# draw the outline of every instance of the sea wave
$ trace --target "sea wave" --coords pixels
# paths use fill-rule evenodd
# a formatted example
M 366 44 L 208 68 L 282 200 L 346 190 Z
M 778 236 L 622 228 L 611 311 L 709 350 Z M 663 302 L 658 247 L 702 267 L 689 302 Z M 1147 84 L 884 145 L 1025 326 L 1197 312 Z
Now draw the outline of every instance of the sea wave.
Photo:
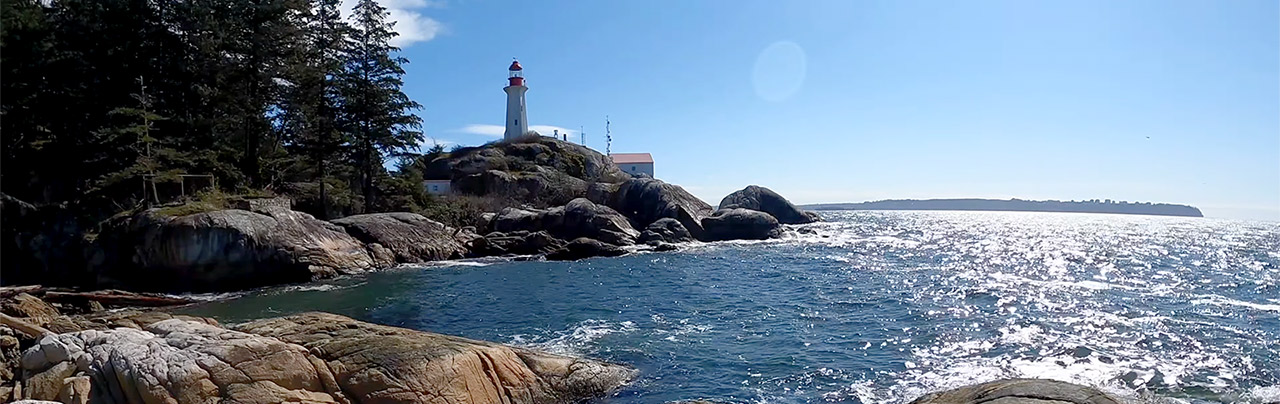
M 630 321 L 615 322 L 603 320 L 589 319 L 578 323 L 568 329 L 555 332 L 547 336 L 531 336 L 519 334 L 511 336 L 510 344 L 541 350 L 562 355 L 581 356 L 588 354 L 596 345 L 597 341 L 611 334 L 626 333 L 637 331 L 635 323 Z

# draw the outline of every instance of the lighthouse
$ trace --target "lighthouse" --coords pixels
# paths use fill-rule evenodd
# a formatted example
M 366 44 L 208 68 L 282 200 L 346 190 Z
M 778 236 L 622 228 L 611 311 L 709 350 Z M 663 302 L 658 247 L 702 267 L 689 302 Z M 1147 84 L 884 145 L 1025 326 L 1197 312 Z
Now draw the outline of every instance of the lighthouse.
M 528 125 L 526 111 L 525 94 L 529 88 L 525 85 L 521 66 L 518 61 L 513 61 L 509 68 L 508 86 L 504 87 L 507 97 L 506 121 L 505 126 L 504 139 L 509 140 L 524 136 L 528 131 Z

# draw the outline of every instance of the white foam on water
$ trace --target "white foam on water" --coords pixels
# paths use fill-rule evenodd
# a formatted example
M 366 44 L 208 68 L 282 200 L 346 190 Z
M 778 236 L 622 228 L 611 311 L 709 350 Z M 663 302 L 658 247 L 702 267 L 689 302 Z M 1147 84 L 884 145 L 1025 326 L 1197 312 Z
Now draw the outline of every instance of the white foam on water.
M 1245 395 L 1245 399 L 1252 403 L 1273 403 L 1280 402 L 1280 385 L 1273 385 L 1271 386 L 1261 386 L 1253 388 Z
M 206 293 L 196 294 L 165 294 L 167 297 L 191 300 L 199 302 L 210 302 L 215 301 L 228 300 L 244 296 L 251 292 L 246 291 L 241 292 Z
M 350 285 L 322 284 L 308 284 L 288 286 L 279 290 L 277 293 L 302 292 L 331 291 L 345 289 L 359 286 L 364 284 L 362 281 L 361 283 Z
M 634 332 L 637 328 L 632 321 L 614 322 L 592 319 L 580 322 L 568 329 L 555 333 L 555 336 L 547 340 L 538 342 L 536 337 L 532 343 L 525 335 L 517 335 L 512 337 L 511 344 L 528 347 L 562 355 L 581 356 L 589 353 L 599 340 L 610 334 Z
M 466 267 L 484 267 L 492 265 L 492 262 L 483 262 L 475 260 L 451 260 L 447 261 L 437 261 L 418 265 L 423 266 L 430 268 L 435 267 L 453 267 L 457 266 Z
M 1217 295 L 1198 295 L 1197 299 L 1191 300 L 1191 304 L 1202 305 L 1227 306 L 1245 307 L 1257 310 L 1266 311 L 1280 312 L 1280 304 L 1267 304 L 1248 302 L 1229 298 Z

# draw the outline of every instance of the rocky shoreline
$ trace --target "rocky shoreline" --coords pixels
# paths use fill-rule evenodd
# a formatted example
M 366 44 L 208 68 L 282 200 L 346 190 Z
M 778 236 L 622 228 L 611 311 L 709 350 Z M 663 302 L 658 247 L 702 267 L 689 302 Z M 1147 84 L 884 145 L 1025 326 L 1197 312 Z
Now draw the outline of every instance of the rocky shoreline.
M 500 344 L 364 322 L 330 313 L 312 312 L 225 326 L 213 319 L 171 314 L 163 310 L 85 308 L 82 304 L 51 304 L 25 292 L 41 290 L 0 287 L 0 400 L 31 403 L 240 403 L 573 403 L 606 396 L 634 380 L 638 371 L 625 365 L 559 355 Z M 979 384 L 918 397 L 912 404 L 986 403 L 1019 404 L 1116 404 L 1121 401 L 1096 389 L 1052 380 L 1012 379 Z
M 614 256 L 645 249 L 669 250 L 684 242 L 776 238 L 786 231 L 785 226 L 821 220 L 816 213 L 803 211 L 770 189 L 753 185 L 724 197 L 718 211 L 679 186 L 651 178 L 632 178 L 599 152 L 574 144 L 540 136 L 455 151 L 430 163 L 429 178 L 449 178 L 458 194 L 509 202 L 505 206 L 479 215 L 466 226 L 452 227 L 414 212 L 363 213 L 327 221 L 294 209 L 290 197 L 239 198 L 225 209 L 195 211 L 178 206 L 153 208 L 116 215 L 91 229 L 82 229 L 58 207 L 37 207 L 0 194 L 5 230 L 4 285 L 35 284 L 175 293 L 233 291 L 265 286 L 304 282 L 402 265 L 450 259 L 517 255 L 550 260 L 573 260 L 597 256 Z
M 780 221 L 767 212 L 739 207 L 715 210 L 678 187 L 655 179 L 639 178 L 619 183 L 616 190 L 606 190 L 596 202 L 586 198 L 574 198 L 564 205 L 544 209 L 511 207 L 484 215 L 487 223 L 481 228 L 453 228 L 414 213 L 400 212 L 361 214 L 326 222 L 290 208 L 287 198 L 258 200 L 233 209 L 166 217 L 158 208 L 115 219 L 105 224 L 88 258 L 96 287 L 180 293 L 231 291 L 256 287 L 303 282 L 409 264 L 464 258 L 527 255 L 534 259 L 567 260 L 620 255 L 637 250 L 672 249 L 677 242 L 778 238 L 786 231 Z M 818 218 L 810 212 L 802 212 L 779 197 L 786 213 L 812 221 Z
M 423 403 L 552 403 L 575 402 L 608 394 L 634 378 L 636 371 L 626 366 L 588 359 L 568 357 L 481 341 L 368 323 L 318 311 L 224 327 L 213 319 L 174 315 L 162 311 L 128 309 L 64 315 L 57 308 L 23 292 L 7 298 L 0 319 L 0 400 L 54 400 L 71 403 L 283 403 L 361 403 L 384 402 Z
M 5 285 L 0 291 L 0 400 L 54 400 L 77 403 L 547 403 L 578 402 L 609 394 L 632 380 L 638 371 L 624 365 L 562 356 L 499 344 L 363 322 L 333 314 L 314 312 L 225 326 L 213 319 L 175 315 L 148 307 L 190 303 L 172 296 L 110 290 L 91 292 L 11 284 L 51 282 L 87 290 L 107 289 L 174 293 L 231 291 L 363 273 L 393 266 L 463 258 L 517 256 L 527 259 L 567 260 L 624 255 L 633 251 L 678 249 L 682 243 L 782 237 L 791 226 L 822 220 L 766 188 L 753 185 L 726 196 L 716 209 L 676 185 L 651 178 L 631 178 L 598 153 L 570 143 L 540 137 L 463 150 L 431 163 L 433 178 L 449 178 L 457 191 L 473 195 L 510 197 L 524 203 L 483 214 L 477 225 L 452 227 L 413 212 L 364 213 L 328 221 L 294 210 L 289 197 L 241 199 L 230 209 L 185 213 L 157 207 L 110 218 L 90 238 L 54 209 L 39 208 L 0 194 L 5 230 Z M 920 398 L 919 403 L 1027 402 L 1115 403 L 1104 394 L 1029 381 Z M 1041 389 L 1060 396 L 1023 394 Z

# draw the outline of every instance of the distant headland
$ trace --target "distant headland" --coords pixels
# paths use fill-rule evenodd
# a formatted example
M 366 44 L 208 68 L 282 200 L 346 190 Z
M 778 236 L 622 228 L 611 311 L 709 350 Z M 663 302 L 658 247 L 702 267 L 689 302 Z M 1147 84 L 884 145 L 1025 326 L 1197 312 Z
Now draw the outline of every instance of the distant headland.
M 852 203 L 811 204 L 801 207 L 812 210 L 947 210 L 970 211 L 1015 211 L 1097 213 L 1193 217 L 1203 217 L 1201 211 L 1194 206 L 1160 203 L 1115 201 L 1110 200 L 1064 201 L 1041 201 L 1014 199 L 1006 200 L 984 199 L 943 199 L 909 200 L 886 200 Z

